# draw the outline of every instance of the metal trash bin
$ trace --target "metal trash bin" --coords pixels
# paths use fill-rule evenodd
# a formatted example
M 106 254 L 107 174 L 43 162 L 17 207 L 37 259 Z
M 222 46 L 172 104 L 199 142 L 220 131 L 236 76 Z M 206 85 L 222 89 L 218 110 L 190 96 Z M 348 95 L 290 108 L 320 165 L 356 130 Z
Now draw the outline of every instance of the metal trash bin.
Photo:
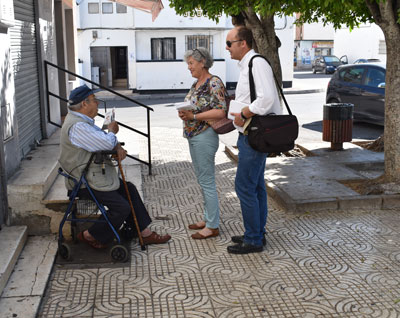
M 333 103 L 329 104 L 325 104 L 323 108 L 323 141 L 331 142 L 331 150 L 343 150 L 343 142 L 348 142 L 352 140 L 353 114 L 354 105 L 349 103 Z

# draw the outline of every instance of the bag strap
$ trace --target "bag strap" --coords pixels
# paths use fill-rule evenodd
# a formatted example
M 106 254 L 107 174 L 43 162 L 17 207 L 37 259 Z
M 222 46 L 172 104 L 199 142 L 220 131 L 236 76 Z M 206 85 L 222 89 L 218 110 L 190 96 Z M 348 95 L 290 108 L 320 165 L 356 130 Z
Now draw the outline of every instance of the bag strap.
M 266 60 L 269 65 L 271 66 L 270 62 L 263 56 L 258 54 L 256 55 L 255 55 L 251 58 L 248 67 L 249 65 L 249 76 L 250 92 L 251 102 L 253 102 L 256 98 L 255 86 L 252 71 L 253 63 L 253 59 L 257 57 L 260 57 Z M 283 99 L 289 115 L 292 115 L 292 113 L 287 102 L 282 89 L 278 83 L 278 82 L 274 73 L 272 69 L 272 72 L 275 80 L 276 86 Z

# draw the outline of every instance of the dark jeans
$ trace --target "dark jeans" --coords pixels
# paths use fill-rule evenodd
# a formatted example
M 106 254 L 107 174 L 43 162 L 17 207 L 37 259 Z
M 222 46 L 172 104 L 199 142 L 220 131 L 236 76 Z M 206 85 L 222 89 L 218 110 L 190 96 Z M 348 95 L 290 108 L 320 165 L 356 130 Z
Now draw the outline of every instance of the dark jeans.
M 237 145 L 239 151 L 238 160 L 238 164 L 235 182 L 235 189 L 241 205 L 243 221 L 245 229 L 244 238 L 244 242 L 253 245 L 262 246 L 262 240 L 264 236 L 268 212 L 267 203 L 267 196 L 264 175 L 267 154 L 256 151 L 248 144 L 248 136 L 239 133 Z
M 130 225 L 134 225 L 131 209 L 127 197 L 124 185 L 120 178 L 120 188 L 114 191 L 105 192 L 92 189 L 98 201 L 102 204 L 108 207 L 108 216 L 110 221 L 117 231 L 125 221 Z M 137 220 L 141 231 L 148 227 L 151 222 L 151 219 L 144 205 L 139 193 L 134 184 L 127 182 L 128 188 L 131 198 Z M 111 242 L 115 236 L 110 226 L 106 223 L 94 223 L 89 229 L 89 233 L 97 240 L 104 244 Z M 99 220 L 104 220 L 104 216 L 100 216 Z

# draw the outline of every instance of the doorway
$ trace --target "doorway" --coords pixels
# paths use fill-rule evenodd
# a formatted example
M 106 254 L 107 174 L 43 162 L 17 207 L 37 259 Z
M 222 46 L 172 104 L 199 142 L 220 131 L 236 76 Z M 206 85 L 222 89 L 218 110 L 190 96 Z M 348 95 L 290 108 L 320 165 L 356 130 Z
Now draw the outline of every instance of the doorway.
M 113 88 L 122 89 L 128 89 L 128 74 L 127 70 L 128 68 L 127 51 L 127 47 L 110 47 L 112 65 L 113 75 Z
M 127 47 L 91 47 L 91 56 L 92 78 L 93 81 L 99 83 L 104 86 L 116 89 L 128 89 L 128 70 Z

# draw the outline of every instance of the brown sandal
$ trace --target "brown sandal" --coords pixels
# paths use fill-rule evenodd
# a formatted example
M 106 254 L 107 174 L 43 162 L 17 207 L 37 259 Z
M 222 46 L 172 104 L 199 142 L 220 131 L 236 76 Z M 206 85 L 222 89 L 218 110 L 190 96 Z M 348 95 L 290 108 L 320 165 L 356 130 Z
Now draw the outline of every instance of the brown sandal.
M 206 225 L 200 226 L 198 226 L 197 223 L 193 223 L 195 224 L 190 224 L 188 227 L 189 229 L 194 230 L 200 230 L 206 227 L 204 226 Z
M 219 229 L 217 228 L 215 229 L 210 229 L 212 233 L 206 236 L 205 236 L 201 234 L 199 233 L 201 232 L 197 232 L 191 235 L 192 238 L 195 239 L 205 239 L 218 236 L 219 234 Z

